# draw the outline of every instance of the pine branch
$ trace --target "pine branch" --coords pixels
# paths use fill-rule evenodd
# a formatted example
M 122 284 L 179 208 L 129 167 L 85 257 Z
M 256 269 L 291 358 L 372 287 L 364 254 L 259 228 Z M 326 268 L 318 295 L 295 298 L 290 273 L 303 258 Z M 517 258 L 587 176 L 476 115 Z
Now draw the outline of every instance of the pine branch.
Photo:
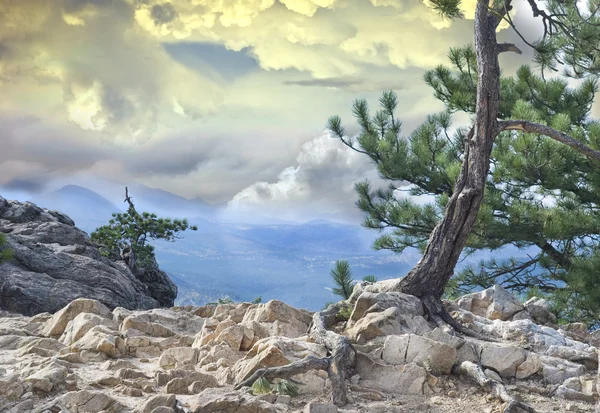
M 600 152 L 593 149 L 585 145 L 579 141 L 564 133 L 545 125 L 540 124 L 524 120 L 508 120 L 506 121 L 499 121 L 497 133 L 507 130 L 516 130 L 543 135 L 549 137 L 570 147 L 590 158 L 595 160 L 600 161 Z

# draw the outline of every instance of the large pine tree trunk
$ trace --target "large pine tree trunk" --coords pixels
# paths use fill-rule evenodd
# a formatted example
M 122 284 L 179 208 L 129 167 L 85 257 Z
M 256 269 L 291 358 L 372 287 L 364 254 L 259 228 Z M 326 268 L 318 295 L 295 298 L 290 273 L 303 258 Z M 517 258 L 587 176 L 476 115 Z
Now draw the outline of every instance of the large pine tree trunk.
M 490 156 L 494 140 L 498 132 L 499 83 L 500 73 L 498 58 L 499 51 L 496 36 L 497 17 L 488 10 L 488 1 L 480 0 L 477 5 L 475 20 L 475 41 L 478 75 L 475 121 L 467 139 L 464 159 L 460 175 L 453 194 L 449 201 L 442 221 L 436 226 L 431 235 L 425 252 L 418 264 L 403 278 L 370 286 L 373 290 L 384 291 L 399 291 L 416 296 L 422 299 L 433 318 L 444 310 L 441 304 L 441 297 L 474 225 L 482 200 L 490 162 Z

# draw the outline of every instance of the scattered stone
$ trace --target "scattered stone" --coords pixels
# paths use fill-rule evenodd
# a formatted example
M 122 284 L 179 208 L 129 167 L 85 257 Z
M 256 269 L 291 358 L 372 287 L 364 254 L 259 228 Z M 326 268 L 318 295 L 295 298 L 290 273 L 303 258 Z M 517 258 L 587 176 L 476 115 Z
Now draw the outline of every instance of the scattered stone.
M 277 413 L 276 408 L 270 403 L 248 394 L 222 389 L 207 389 L 195 397 L 195 399 L 190 404 L 190 413 L 211 413 L 232 412 L 273 413 Z
M 526 351 L 513 345 L 505 345 L 498 343 L 487 343 L 483 345 L 480 362 L 482 366 L 494 370 L 503 378 L 510 379 L 516 376 L 517 367 L 526 361 L 527 355 Z
M 172 394 L 167 395 L 165 394 L 160 394 L 151 397 L 143 403 L 141 405 L 136 411 L 136 413 L 153 413 L 157 408 L 162 407 L 170 408 L 175 409 L 177 402 L 176 396 Z
M 336 413 L 338 412 L 338 408 L 334 404 L 328 403 L 326 403 L 328 404 L 311 402 L 307 404 L 303 410 L 303 413 Z
M 159 366 L 164 369 L 181 368 L 188 366 L 192 367 L 198 362 L 198 351 L 196 348 L 186 347 L 174 347 L 168 349 L 163 352 L 159 360 Z
M 279 395 L 276 400 L 275 403 L 276 404 L 290 405 L 292 400 L 291 396 L 287 395 Z
M 123 407 L 118 401 L 103 392 L 95 391 L 82 390 L 80 391 L 70 392 L 58 398 L 66 407 L 76 409 L 80 412 L 97 412 L 116 413 L 120 411 Z

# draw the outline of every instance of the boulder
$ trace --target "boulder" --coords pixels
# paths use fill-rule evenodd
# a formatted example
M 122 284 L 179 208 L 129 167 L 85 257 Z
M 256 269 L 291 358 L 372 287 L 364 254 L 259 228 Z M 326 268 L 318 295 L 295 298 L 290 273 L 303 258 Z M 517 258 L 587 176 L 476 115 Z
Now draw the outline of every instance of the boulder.
M 137 413 L 154 413 L 158 409 L 162 407 L 175 409 L 177 402 L 176 396 L 172 394 L 168 395 L 164 394 L 158 394 L 160 395 L 153 396 L 148 399 L 138 407 L 135 411 Z
M 0 309 L 23 314 L 30 315 L 46 312 L 54 313 L 78 298 L 84 297 L 97 300 L 109 308 L 122 307 L 134 309 L 147 309 L 157 307 L 162 304 L 151 296 L 151 292 L 143 282 L 137 279 L 127 266 L 121 261 L 115 262 L 102 256 L 97 248 L 91 242 L 87 234 L 76 227 L 71 219 L 62 213 L 45 209 L 28 202 L 8 201 L 0 196 L 0 232 L 7 234 L 7 246 L 13 251 L 14 259 L 0 266 Z
M 570 378 L 579 377 L 587 371 L 584 366 L 561 359 L 547 356 L 540 356 L 540 360 L 542 364 L 542 374 L 545 381 L 550 384 L 560 384 Z
M 174 347 L 166 350 L 161 355 L 158 363 L 160 367 L 164 369 L 181 368 L 187 367 L 193 369 L 198 360 L 198 349 L 189 347 Z
M 528 378 L 538 373 L 542 370 L 542 364 L 540 358 L 536 353 L 532 352 L 527 352 L 526 360 L 517 367 L 516 374 L 516 378 L 520 380 Z
M 337 413 L 338 411 L 337 406 L 331 403 L 322 403 L 310 402 L 303 408 L 303 413 Z
M 103 318 L 112 319 L 112 312 L 104 305 L 96 300 L 81 298 L 73 301 L 57 312 L 47 321 L 41 334 L 48 337 L 60 337 L 64 332 L 69 322 L 75 319 L 79 314 L 84 313 L 95 314 Z
M 480 364 L 485 368 L 489 368 L 495 371 L 504 379 L 508 379 L 516 377 L 517 367 L 527 360 L 527 352 L 521 348 L 511 345 L 506 345 L 498 343 L 485 343 L 482 347 Z
M 190 313 L 178 312 L 166 309 L 154 309 L 146 312 L 134 312 L 123 319 L 119 331 L 124 332 L 130 329 L 134 329 L 147 336 L 154 337 L 170 337 L 176 335 L 194 336 L 201 330 L 205 320 Z
M 123 407 L 117 400 L 108 395 L 100 391 L 80 390 L 82 391 L 73 391 L 65 394 L 57 399 L 65 406 L 79 412 L 100 413 L 116 413 L 121 411 Z
M 143 262 L 138 260 L 133 271 L 134 276 L 146 286 L 149 292 L 149 296 L 158 301 L 160 307 L 173 307 L 178 292 L 177 287 L 174 282 L 170 279 L 166 273 L 160 269 L 154 257 L 149 257 L 151 258 Z
M 396 365 L 400 364 L 415 363 L 433 372 L 444 374 L 449 374 L 456 360 L 457 351 L 455 347 L 446 344 L 413 334 L 408 334 L 399 336 L 388 336 L 383 346 L 382 359 L 387 363 Z
M 283 337 L 270 337 L 258 341 L 243 358 L 236 362 L 233 368 L 234 382 L 239 383 L 248 377 L 253 373 L 260 368 L 282 366 L 304 358 L 309 355 L 321 358 L 326 356 L 327 352 L 323 346 L 296 339 L 292 339 Z M 295 379 L 304 384 L 299 385 L 299 390 L 300 394 L 319 393 L 323 391 L 325 385 L 326 373 L 322 371 L 312 371 L 307 373 L 296 375 Z
M 65 367 L 55 362 L 52 362 L 35 373 L 29 376 L 25 380 L 26 382 L 31 383 L 33 389 L 44 392 L 50 392 L 57 386 L 63 383 L 68 373 L 68 369 Z
M 417 297 L 397 292 L 380 293 L 362 292 L 356 302 L 349 320 L 357 321 L 365 316 L 366 314 L 380 312 L 393 307 L 398 309 L 400 314 L 408 316 L 421 316 L 425 313 L 421 302 Z
M 368 355 L 363 353 L 358 353 L 356 367 L 357 372 L 361 379 L 361 386 L 377 390 L 388 393 L 403 394 L 411 394 L 422 395 L 427 384 L 427 371 L 422 367 L 414 363 L 410 363 L 401 365 L 389 365 L 374 359 Z
M 478 316 L 485 317 L 491 320 L 507 320 L 517 313 L 522 311 L 526 308 L 515 297 L 499 285 L 495 285 L 485 290 L 466 295 L 460 298 L 457 303 L 460 308 L 471 312 Z
M 59 341 L 66 345 L 69 345 L 75 342 L 85 335 L 90 329 L 96 326 L 101 325 L 108 327 L 108 328 L 116 330 L 117 326 L 112 319 L 99 316 L 99 315 L 88 313 L 79 313 L 73 320 L 69 321 L 60 338 Z
M 524 306 L 534 321 L 538 324 L 546 324 L 550 323 L 553 324 L 557 322 L 556 317 L 550 310 L 550 305 L 545 299 L 536 297 L 532 297 L 524 303 Z
M 17 354 L 19 356 L 23 356 L 29 354 L 36 354 L 43 357 L 50 357 L 55 355 L 62 350 L 65 346 L 56 339 L 48 338 L 31 338 L 31 340 L 23 341 L 19 346 Z
M 72 345 L 71 346 L 71 350 L 75 352 L 91 351 L 97 353 L 102 353 L 111 358 L 115 358 L 125 352 L 125 342 L 115 331 L 105 326 L 100 325 L 92 328 L 81 338 Z
M 256 322 L 262 326 L 270 336 L 284 336 L 290 338 L 296 338 L 305 335 L 312 320 L 312 314 L 305 310 L 297 309 L 277 300 L 272 300 L 266 303 L 249 306 L 241 322 L 244 326 Z
M 224 412 L 247 413 L 277 413 L 276 409 L 272 404 L 247 394 L 223 389 L 207 389 L 198 395 L 192 402 L 190 408 L 191 413 L 220 413 Z
M 407 314 L 402 314 L 397 307 L 390 307 L 381 312 L 376 312 L 368 313 L 347 330 L 348 337 L 353 341 L 359 344 L 363 344 L 378 337 L 390 335 L 397 335 L 409 333 L 423 334 L 433 329 L 425 319 L 421 315 L 411 316 Z

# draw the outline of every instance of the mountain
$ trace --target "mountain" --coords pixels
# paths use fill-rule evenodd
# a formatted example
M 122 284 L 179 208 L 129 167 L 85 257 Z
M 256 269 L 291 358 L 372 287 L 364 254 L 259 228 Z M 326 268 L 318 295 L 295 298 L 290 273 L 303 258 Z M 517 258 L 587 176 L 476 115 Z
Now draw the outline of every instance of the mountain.
M 143 184 L 135 183 L 129 187 L 130 195 L 137 209 L 152 212 L 162 216 L 168 216 L 173 217 L 177 216 L 194 217 L 199 217 L 207 219 L 216 219 L 222 208 L 218 206 L 211 205 L 198 197 L 191 199 L 185 198 L 164 190 L 149 187 Z
M 107 223 L 110 218 L 112 213 L 121 211 L 119 208 L 95 192 L 83 187 L 75 185 L 67 185 L 55 191 L 33 197 L 30 201 L 41 207 L 59 211 L 68 215 L 80 229 L 90 233 L 98 227 Z
M 254 217 L 247 217 L 246 222 L 221 221 L 206 219 L 219 211 L 200 199 L 187 199 L 165 191 L 136 184 L 128 186 L 136 209 L 174 218 L 188 218 L 190 223 L 198 226 L 198 231 L 186 231 L 178 242 L 153 241 L 159 266 L 171 276 L 179 288 L 178 304 L 202 304 L 227 296 L 235 300 L 251 300 L 261 295 L 265 300 L 275 298 L 306 308 L 317 309 L 334 298 L 330 290 L 334 286 L 328 274 L 337 259 L 346 259 L 350 261 L 357 280 L 368 274 L 375 274 L 381 279 L 403 275 L 413 262 L 388 252 L 373 251 L 370 247 L 377 234 L 356 225 L 340 224 L 325 220 L 317 220 L 303 224 L 260 217 L 259 223 L 248 223 Z M 89 233 L 109 220 L 112 213 L 122 211 L 125 205 L 117 206 L 95 192 L 80 186 L 68 185 L 52 192 L 30 199 L 41 206 L 60 211 L 70 216 L 80 228 Z

